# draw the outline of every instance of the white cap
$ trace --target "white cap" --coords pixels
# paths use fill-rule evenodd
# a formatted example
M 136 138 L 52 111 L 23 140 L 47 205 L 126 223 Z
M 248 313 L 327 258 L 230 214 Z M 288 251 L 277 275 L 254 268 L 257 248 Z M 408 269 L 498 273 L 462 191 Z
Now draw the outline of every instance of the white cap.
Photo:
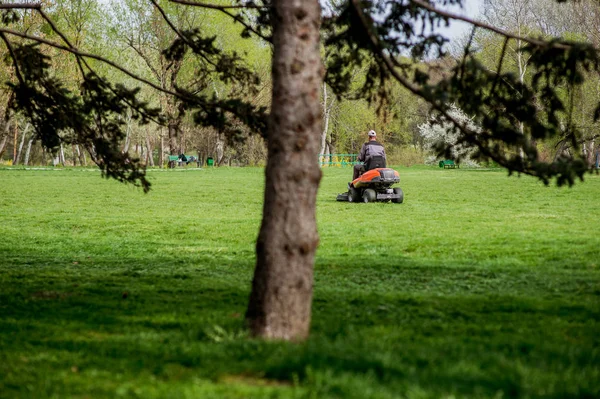
M 368 133 L 369 138 L 370 137 L 374 137 L 376 136 L 376 132 L 374 130 L 370 130 Z

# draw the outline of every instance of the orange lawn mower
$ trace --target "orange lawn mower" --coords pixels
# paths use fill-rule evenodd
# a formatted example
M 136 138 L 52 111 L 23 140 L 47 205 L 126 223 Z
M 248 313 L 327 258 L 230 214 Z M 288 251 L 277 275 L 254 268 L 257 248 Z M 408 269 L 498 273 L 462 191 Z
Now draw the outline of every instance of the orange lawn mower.
M 403 190 L 398 187 L 391 188 L 393 184 L 399 183 L 400 179 L 399 174 L 396 170 L 389 168 L 375 168 L 364 173 L 356 179 L 349 183 L 348 192 L 337 195 L 337 201 L 360 202 L 374 202 L 379 201 L 386 202 L 390 201 L 394 203 L 402 203 L 404 198 Z

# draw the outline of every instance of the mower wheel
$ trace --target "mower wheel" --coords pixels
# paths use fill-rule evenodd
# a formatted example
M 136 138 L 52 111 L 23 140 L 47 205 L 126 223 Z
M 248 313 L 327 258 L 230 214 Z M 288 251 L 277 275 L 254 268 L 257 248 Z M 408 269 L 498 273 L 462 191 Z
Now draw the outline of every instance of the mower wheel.
M 404 198 L 404 195 L 402 189 L 398 187 L 394 187 L 393 190 L 394 194 L 399 194 L 400 196 L 401 197 L 392 199 L 392 202 L 397 203 L 402 203 Z
M 365 189 L 362 196 L 363 200 L 363 202 L 367 203 L 376 201 L 377 195 L 374 189 Z
M 360 191 L 357 189 L 353 187 L 349 187 L 348 194 L 348 201 L 351 202 L 359 202 L 360 198 Z

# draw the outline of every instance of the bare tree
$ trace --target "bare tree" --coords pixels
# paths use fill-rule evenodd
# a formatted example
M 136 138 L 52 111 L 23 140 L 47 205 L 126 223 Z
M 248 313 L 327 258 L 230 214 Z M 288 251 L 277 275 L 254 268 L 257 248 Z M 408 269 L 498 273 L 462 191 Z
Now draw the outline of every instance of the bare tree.
M 30 125 L 31 124 L 27 123 L 26 124 L 21 134 L 21 138 L 16 155 L 13 162 L 14 165 L 18 165 L 19 161 L 21 158 L 23 148 L 26 137 L 27 136 Z M 16 147 L 16 142 L 15 145 Z

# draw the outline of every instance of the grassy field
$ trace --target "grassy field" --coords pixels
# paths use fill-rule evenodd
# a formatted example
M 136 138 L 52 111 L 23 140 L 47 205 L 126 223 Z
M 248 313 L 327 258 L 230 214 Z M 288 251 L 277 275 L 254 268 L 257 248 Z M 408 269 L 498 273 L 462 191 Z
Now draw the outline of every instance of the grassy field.
M 261 217 L 263 170 L 255 168 L 149 171 L 153 189 L 147 196 L 137 189 L 100 178 L 97 171 L 71 170 L 28 171 L 17 169 L 0 169 L 0 398 L 419 398 L 600 398 L 600 176 L 591 176 L 573 188 L 545 187 L 534 179 L 510 177 L 498 170 L 444 170 L 424 168 L 399 168 L 405 204 L 353 204 L 335 202 L 335 195 L 345 189 L 351 169 L 325 169 L 318 200 L 318 219 L 321 242 L 316 261 L 312 338 L 303 344 L 268 343 L 248 338 L 243 321 L 254 263 L 254 243 Z

